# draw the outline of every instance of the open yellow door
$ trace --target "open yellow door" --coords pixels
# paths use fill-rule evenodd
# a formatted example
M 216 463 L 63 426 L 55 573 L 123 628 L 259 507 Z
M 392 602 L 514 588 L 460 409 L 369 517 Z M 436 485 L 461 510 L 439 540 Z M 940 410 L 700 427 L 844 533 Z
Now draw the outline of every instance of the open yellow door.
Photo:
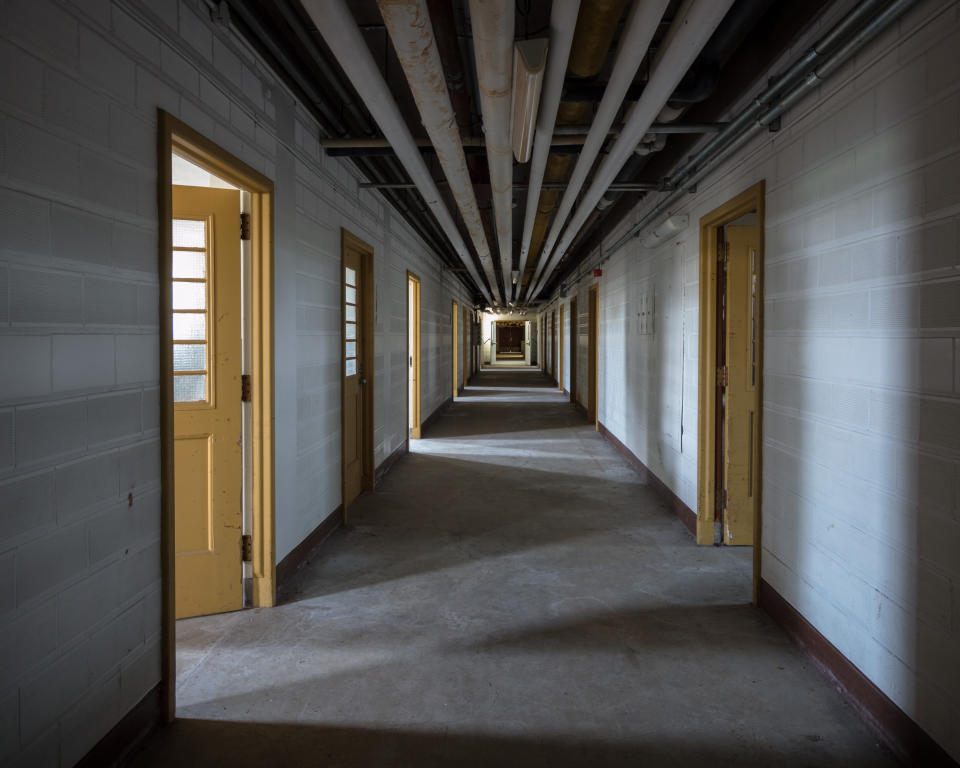
M 173 186 L 172 277 L 174 400 L 175 541 L 176 559 L 175 597 L 177 618 L 242 609 L 242 527 L 241 300 L 240 192 L 236 190 Z
M 723 515 L 725 543 L 733 545 L 753 545 L 757 478 L 755 470 L 759 427 L 756 400 L 758 382 L 757 295 L 757 266 L 758 250 L 756 228 L 752 226 L 726 226 L 725 231 L 727 246 L 726 279 L 727 293 L 726 308 L 726 352 L 727 358 L 724 415 L 724 485 L 726 496 Z

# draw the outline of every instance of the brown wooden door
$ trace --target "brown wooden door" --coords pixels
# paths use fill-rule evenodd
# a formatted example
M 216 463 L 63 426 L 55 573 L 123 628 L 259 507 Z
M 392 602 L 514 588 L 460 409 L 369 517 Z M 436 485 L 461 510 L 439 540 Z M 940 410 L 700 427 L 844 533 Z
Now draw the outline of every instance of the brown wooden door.
M 364 308 L 362 304 L 363 287 L 361 283 L 363 254 L 351 244 L 346 242 L 343 250 L 342 287 L 343 346 L 343 461 L 344 509 L 360 494 L 363 486 L 364 457 L 364 387 L 366 383 L 363 363 L 364 359 Z

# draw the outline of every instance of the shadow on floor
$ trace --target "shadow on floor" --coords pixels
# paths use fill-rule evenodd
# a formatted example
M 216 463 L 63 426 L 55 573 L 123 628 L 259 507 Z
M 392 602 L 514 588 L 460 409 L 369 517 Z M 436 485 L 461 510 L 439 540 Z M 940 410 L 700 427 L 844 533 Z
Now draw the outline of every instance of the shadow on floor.
M 817 746 L 815 733 L 800 738 L 808 743 L 784 745 L 787 749 L 751 749 L 738 740 L 703 740 L 685 737 L 679 723 L 675 737 L 651 734 L 649 739 L 620 743 L 561 736 L 523 736 L 459 733 L 450 730 L 382 729 L 277 723 L 238 722 L 180 719 L 166 729 L 162 739 L 153 738 L 134 759 L 136 768 L 155 768 L 182 765 L 222 766 L 226 768 L 263 768 L 267 766 L 349 766 L 353 768 L 396 766 L 535 766 L 558 768 L 569 766 L 631 766 L 638 768 L 697 766 L 755 768 L 806 766 L 841 766 L 857 768 L 876 765 L 878 753 L 872 750 L 863 755 L 831 755 L 824 749 L 816 750 L 816 757 L 806 748 Z

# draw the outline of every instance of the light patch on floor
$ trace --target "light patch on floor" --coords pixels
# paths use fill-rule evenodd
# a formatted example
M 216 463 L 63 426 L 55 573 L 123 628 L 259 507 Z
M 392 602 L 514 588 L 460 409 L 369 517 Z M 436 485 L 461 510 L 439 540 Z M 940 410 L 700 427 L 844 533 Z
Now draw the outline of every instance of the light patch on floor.
M 486 370 L 388 473 L 377 492 L 362 495 L 351 511 L 351 526 L 335 533 L 286 587 L 280 607 L 191 620 L 178 624 L 178 722 L 149 741 L 134 765 L 363 765 L 598 765 L 877 766 L 896 765 L 865 725 L 765 614 L 750 606 L 751 553 L 748 548 L 697 547 L 685 528 L 543 374 Z

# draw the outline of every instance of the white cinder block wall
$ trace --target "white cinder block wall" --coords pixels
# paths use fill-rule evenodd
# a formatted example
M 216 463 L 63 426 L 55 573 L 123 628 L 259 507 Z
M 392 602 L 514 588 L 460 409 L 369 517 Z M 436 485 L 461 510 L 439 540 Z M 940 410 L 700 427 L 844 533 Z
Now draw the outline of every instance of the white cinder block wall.
M 784 131 L 760 136 L 672 212 L 690 214 L 690 228 L 652 252 L 633 241 L 605 264 L 600 291 L 600 420 L 695 511 L 696 505 L 699 218 L 761 179 L 767 179 L 762 577 L 955 758 L 960 758 L 960 462 L 960 50 L 960 3 L 929 0 L 920 4 L 811 97 L 784 117 Z M 578 390 L 586 401 L 587 277 L 577 287 L 581 332 Z M 642 335 L 637 315 L 641 294 L 656 298 L 655 332 Z M 640 219 L 642 206 L 621 229 Z M 784 62 L 810 44 L 806 39 Z
M 406 269 L 422 279 L 423 325 L 422 415 L 427 417 L 450 393 L 450 301 L 469 304 L 461 286 L 379 196 L 359 189 L 351 167 L 321 155 L 316 124 L 235 33 L 212 23 L 203 3 L 171 0 L 5 0 L 0 6 L 0 371 L 0 764 L 25 766 L 74 765 L 160 678 L 160 568 L 156 111 L 161 106 L 276 181 L 276 440 L 278 559 L 282 557 L 340 504 L 339 335 L 340 226 L 348 228 L 375 248 L 376 312 L 375 419 L 377 464 L 406 437 Z

